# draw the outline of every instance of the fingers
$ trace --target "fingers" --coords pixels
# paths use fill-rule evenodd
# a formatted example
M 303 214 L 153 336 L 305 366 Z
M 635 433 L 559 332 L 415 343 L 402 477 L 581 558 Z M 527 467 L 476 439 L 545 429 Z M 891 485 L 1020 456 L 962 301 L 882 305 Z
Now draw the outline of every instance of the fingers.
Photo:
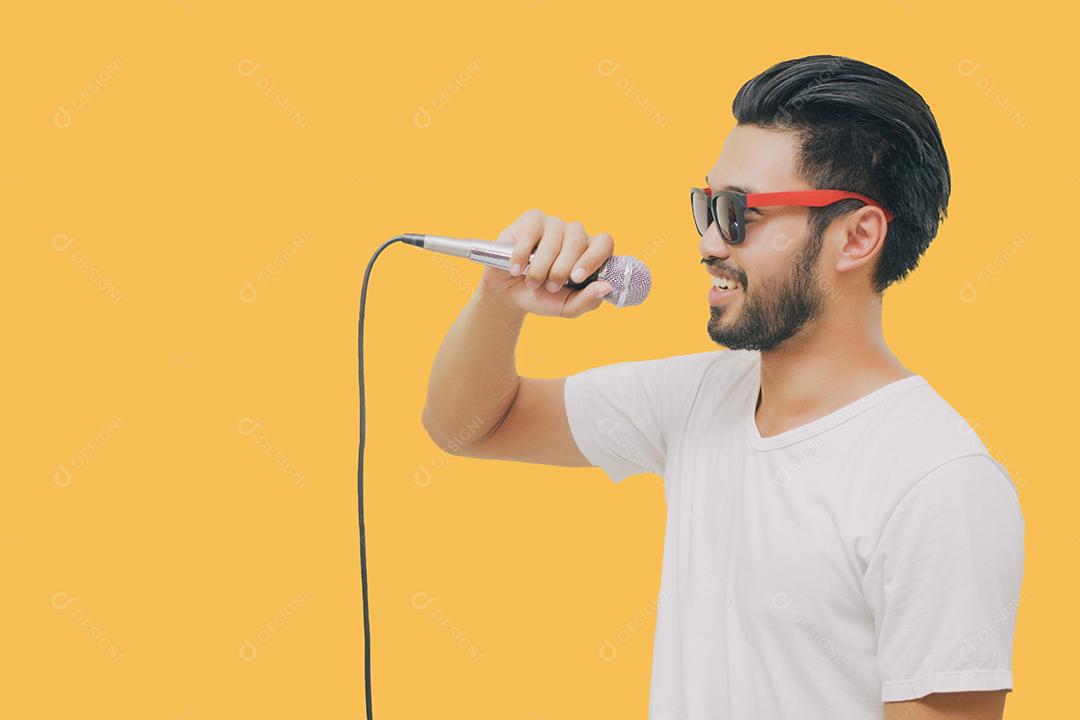
M 572 222 L 565 225 L 560 251 L 551 266 L 547 274 L 546 289 L 550 292 L 557 292 L 563 288 L 570 276 L 571 271 L 588 245 L 588 237 L 583 226 L 580 222 Z
M 588 241 L 587 249 L 577 258 L 572 270 L 569 274 L 569 278 L 575 282 L 580 282 L 600 268 L 603 263 L 612 256 L 614 249 L 614 241 L 611 235 L 607 233 L 600 233 Z
M 544 215 L 539 209 L 531 209 L 522 214 L 508 229 L 514 246 L 511 257 L 511 274 L 516 276 L 521 274 L 522 270 L 529 264 L 529 257 L 539 241 L 544 227 Z
M 546 215 L 536 208 L 524 213 L 499 235 L 499 242 L 513 242 L 510 263 L 510 274 L 514 276 L 524 275 L 526 285 L 529 289 L 544 288 L 552 294 L 562 293 L 568 281 L 581 282 L 598 270 L 614 251 L 614 241 L 610 234 L 602 233 L 590 239 L 581 222 L 564 223 L 560 218 Z M 564 305 L 563 312 L 579 314 L 596 308 L 610 289 L 603 286 L 590 290 L 594 283 L 579 291 L 571 290 Z
M 553 216 L 546 216 L 544 220 L 544 227 L 541 239 L 533 254 L 532 259 L 526 271 L 525 282 L 529 288 L 534 289 L 545 282 L 550 268 L 561 249 L 565 224 L 561 219 Z
M 574 318 L 596 309 L 603 301 L 604 296 L 611 292 L 612 286 L 605 281 L 598 280 L 591 283 L 580 291 L 571 293 L 564 304 L 560 316 L 567 318 Z

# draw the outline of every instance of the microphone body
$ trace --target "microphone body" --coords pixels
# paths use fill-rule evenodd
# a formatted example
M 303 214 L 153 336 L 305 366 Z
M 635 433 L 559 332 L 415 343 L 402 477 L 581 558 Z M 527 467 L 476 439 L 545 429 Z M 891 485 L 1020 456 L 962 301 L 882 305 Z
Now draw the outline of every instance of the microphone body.
M 651 275 L 647 267 L 639 259 L 628 256 L 612 256 L 605 261 L 598 270 L 579 282 L 568 280 L 564 285 L 574 290 L 580 290 L 596 280 L 603 280 L 612 285 L 612 291 L 603 299 L 619 307 L 641 304 L 647 296 L 651 287 Z M 502 243 L 471 239 L 461 239 L 435 235 L 417 234 L 403 234 L 402 239 L 408 244 L 444 254 L 461 257 L 486 265 L 509 271 L 514 244 Z

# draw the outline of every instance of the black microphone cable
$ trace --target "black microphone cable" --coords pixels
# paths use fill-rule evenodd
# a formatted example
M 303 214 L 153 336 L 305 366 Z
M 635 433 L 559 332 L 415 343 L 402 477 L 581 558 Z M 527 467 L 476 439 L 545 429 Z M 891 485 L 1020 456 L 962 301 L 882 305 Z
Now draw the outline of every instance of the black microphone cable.
M 424 248 L 430 236 L 415 234 L 402 234 L 391 238 L 378 247 L 370 259 L 364 274 L 360 299 L 358 329 L 358 370 L 360 415 L 358 460 L 357 465 L 357 494 L 363 615 L 366 718 L 372 720 L 372 698 L 369 603 L 366 550 L 366 534 L 364 512 L 363 472 L 366 426 L 363 347 L 366 298 L 369 279 L 374 263 L 384 249 L 397 242 Z M 636 258 L 615 256 L 609 259 L 605 266 L 610 266 L 611 277 L 605 277 L 605 281 L 613 286 L 612 293 L 618 293 L 618 300 L 615 304 L 621 307 L 628 298 L 626 304 L 633 305 L 641 303 L 648 294 L 651 284 L 651 277 L 647 268 Z M 568 286 L 578 291 L 600 277 L 601 271 L 597 271 L 580 283 L 568 282 Z M 442 237 L 442 241 L 463 242 Z M 470 251 L 469 258 L 476 259 Z
M 373 254 L 364 273 L 360 300 L 358 328 L 358 369 L 360 413 L 359 446 L 357 468 L 357 493 L 363 614 L 365 691 L 366 714 L 367 720 L 372 720 L 372 701 L 369 602 L 366 551 L 366 536 L 364 516 L 363 471 L 366 421 L 365 416 L 364 368 L 363 352 L 364 322 L 366 299 L 369 278 L 375 261 L 384 249 L 396 242 L 406 242 L 413 236 L 399 235 L 383 243 Z

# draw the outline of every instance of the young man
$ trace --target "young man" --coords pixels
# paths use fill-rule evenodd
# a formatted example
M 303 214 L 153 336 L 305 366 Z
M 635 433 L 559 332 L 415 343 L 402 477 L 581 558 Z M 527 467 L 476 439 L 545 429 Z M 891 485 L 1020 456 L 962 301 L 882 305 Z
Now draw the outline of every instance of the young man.
M 513 352 L 526 313 L 575 317 L 596 308 L 609 288 L 602 280 L 574 292 L 563 284 L 588 276 L 613 254 L 613 239 L 532 209 L 516 220 L 499 239 L 516 243 L 511 273 L 486 267 L 480 288 L 447 335 L 435 360 L 422 422 L 434 441 L 462 456 L 601 468 L 615 481 L 643 471 L 662 474 L 668 510 L 649 705 L 651 720 L 951 718 L 1000 719 L 1011 682 L 1011 652 L 1023 565 L 1023 520 L 1013 482 L 964 420 L 921 376 L 904 367 L 886 346 L 881 331 L 882 292 L 913 269 L 945 216 L 950 190 L 949 166 L 934 117 L 922 97 L 896 76 L 847 57 L 815 56 L 780 63 L 743 85 L 732 104 L 737 123 L 692 204 L 708 288 L 709 336 L 726 350 L 609 365 L 555 380 L 518 377 Z M 463 446 L 451 439 L 479 415 L 487 433 Z

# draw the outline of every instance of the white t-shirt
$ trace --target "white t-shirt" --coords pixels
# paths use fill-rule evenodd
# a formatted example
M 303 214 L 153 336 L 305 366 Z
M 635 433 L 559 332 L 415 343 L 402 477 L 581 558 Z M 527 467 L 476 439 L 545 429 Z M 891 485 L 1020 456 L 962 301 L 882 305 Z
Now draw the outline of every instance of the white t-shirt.
M 583 455 L 616 482 L 643 471 L 663 475 L 667 517 L 649 701 L 649 720 L 881 719 L 882 702 L 915 699 L 934 692 L 1012 689 L 1012 646 L 1023 568 L 1024 523 L 1013 482 L 967 423 L 921 376 L 910 376 L 888 384 L 819 419 L 774 436 L 760 437 L 754 417 L 760 384 L 760 354 L 755 351 L 716 351 L 596 367 L 566 378 L 564 397 L 571 432 Z

